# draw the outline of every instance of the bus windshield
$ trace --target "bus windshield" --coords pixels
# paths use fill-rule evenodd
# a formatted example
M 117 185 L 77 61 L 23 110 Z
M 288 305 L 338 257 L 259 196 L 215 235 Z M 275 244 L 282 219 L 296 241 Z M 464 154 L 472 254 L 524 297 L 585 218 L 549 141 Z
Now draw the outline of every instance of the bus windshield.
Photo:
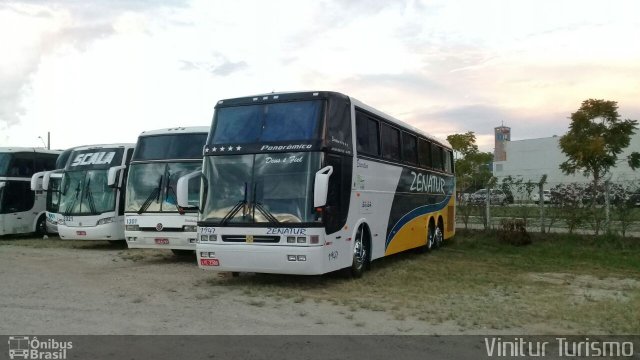
M 132 161 L 149 160 L 182 159 L 201 159 L 203 155 L 203 147 L 206 141 L 208 133 L 187 133 L 183 134 L 168 134 L 148 136 L 141 136 L 138 140 Z
M 107 169 L 96 169 L 90 170 L 69 171 L 65 172 L 61 183 L 60 206 L 61 212 L 66 215 L 95 215 L 111 211 L 115 211 L 116 193 L 116 189 L 107 186 Z
M 183 162 L 175 163 L 155 162 L 153 163 L 140 163 L 132 164 L 129 171 L 127 188 L 125 212 L 178 212 L 178 208 L 176 200 L 177 196 L 175 191 L 178 179 L 183 176 L 190 173 L 201 169 L 201 162 Z M 199 201 L 200 179 L 194 177 L 194 183 L 190 185 L 189 201 L 190 205 L 197 205 Z
M 296 152 L 292 153 L 255 154 L 220 156 L 210 156 L 205 158 L 204 176 L 209 180 L 209 188 L 202 218 L 206 221 L 213 221 L 220 224 L 275 223 L 308 223 L 317 221 L 313 206 L 313 184 L 316 172 L 320 169 L 321 157 L 320 152 Z
M 323 105 L 323 100 L 314 100 L 312 101 L 301 101 L 229 107 L 223 107 L 216 110 L 213 132 L 209 145 L 230 144 L 240 144 L 264 142 L 275 142 L 301 140 L 310 140 L 319 137 L 320 121 Z

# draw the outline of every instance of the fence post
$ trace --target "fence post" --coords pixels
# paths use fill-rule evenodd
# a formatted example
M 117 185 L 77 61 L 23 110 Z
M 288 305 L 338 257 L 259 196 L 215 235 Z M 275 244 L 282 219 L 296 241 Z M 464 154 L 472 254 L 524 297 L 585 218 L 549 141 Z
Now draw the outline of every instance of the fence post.
M 490 216 L 490 211 L 491 191 L 491 185 L 487 183 L 487 191 L 485 199 L 485 215 L 486 213 L 485 219 L 486 223 L 485 224 L 485 230 L 489 230 L 491 221 Z
M 609 180 L 605 180 L 604 184 L 605 188 L 605 219 L 605 230 L 608 235 L 610 232 L 610 194 L 609 196 L 610 188 L 610 184 Z
M 545 173 L 541 178 L 538 184 L 539 190 L 539 207 L 540 219 L 541 233 L 545 233 L 544 211 L 544 185 L 546 182 L 547 176 Z

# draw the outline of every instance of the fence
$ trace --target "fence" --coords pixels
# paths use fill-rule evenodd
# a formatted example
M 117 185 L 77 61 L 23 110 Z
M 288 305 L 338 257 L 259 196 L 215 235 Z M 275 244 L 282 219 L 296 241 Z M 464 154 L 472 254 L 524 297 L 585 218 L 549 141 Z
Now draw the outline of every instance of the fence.
M 458 228 L 477 229 L 499 229 L 504 221 L 519 219 L 519 223 L 524 223 L 528 232 L 556 232 L 590 234 L 615 233 L 625 236 L 640 236 L 640 192 L 635 184 L 606 182 L 596 188 L 590 184 L 573 183 L 550 186 L 543 181 L 539 184 L 529 185 L 525 194 L 518 192 L 515 197 L 506 186 L 495 186 L 482 194 L 477 193 L 469 196 L 461 196 L 457 203 L 456 219 Z

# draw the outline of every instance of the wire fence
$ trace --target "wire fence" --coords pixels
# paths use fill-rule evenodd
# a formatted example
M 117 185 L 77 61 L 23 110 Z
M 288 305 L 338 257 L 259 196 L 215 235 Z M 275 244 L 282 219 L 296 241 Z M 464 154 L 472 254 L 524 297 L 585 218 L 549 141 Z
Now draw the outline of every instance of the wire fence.
M 554 233 L 573 233 L 598 235 L 606 233 L 615 233 L 624 236 L 640 237 L 640 190 L 635 182 L 620 183 L 604 182 L 597 187 L 592 184 L 576 183 L 548 185 L 543 180 L 539 183 L 504 183 L 487 187 L 472 194 L 459 194 L 457 203 L 456 220 L 458 228 L 473 229 L 501 229 L 515 222 L 530 232 Z

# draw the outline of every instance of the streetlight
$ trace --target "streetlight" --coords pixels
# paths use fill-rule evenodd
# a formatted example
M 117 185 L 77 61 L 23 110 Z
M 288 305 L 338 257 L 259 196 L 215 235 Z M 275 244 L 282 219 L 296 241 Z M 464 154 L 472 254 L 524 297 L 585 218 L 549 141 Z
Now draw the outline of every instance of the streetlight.
M 45 143 L 44 139 L 40 136 L 37 137 L 42 141 L 42 142 L 44 146 L 45 147 L 50 150 L 50 132 L 48 132 L 47 135 L 47 142 Z

